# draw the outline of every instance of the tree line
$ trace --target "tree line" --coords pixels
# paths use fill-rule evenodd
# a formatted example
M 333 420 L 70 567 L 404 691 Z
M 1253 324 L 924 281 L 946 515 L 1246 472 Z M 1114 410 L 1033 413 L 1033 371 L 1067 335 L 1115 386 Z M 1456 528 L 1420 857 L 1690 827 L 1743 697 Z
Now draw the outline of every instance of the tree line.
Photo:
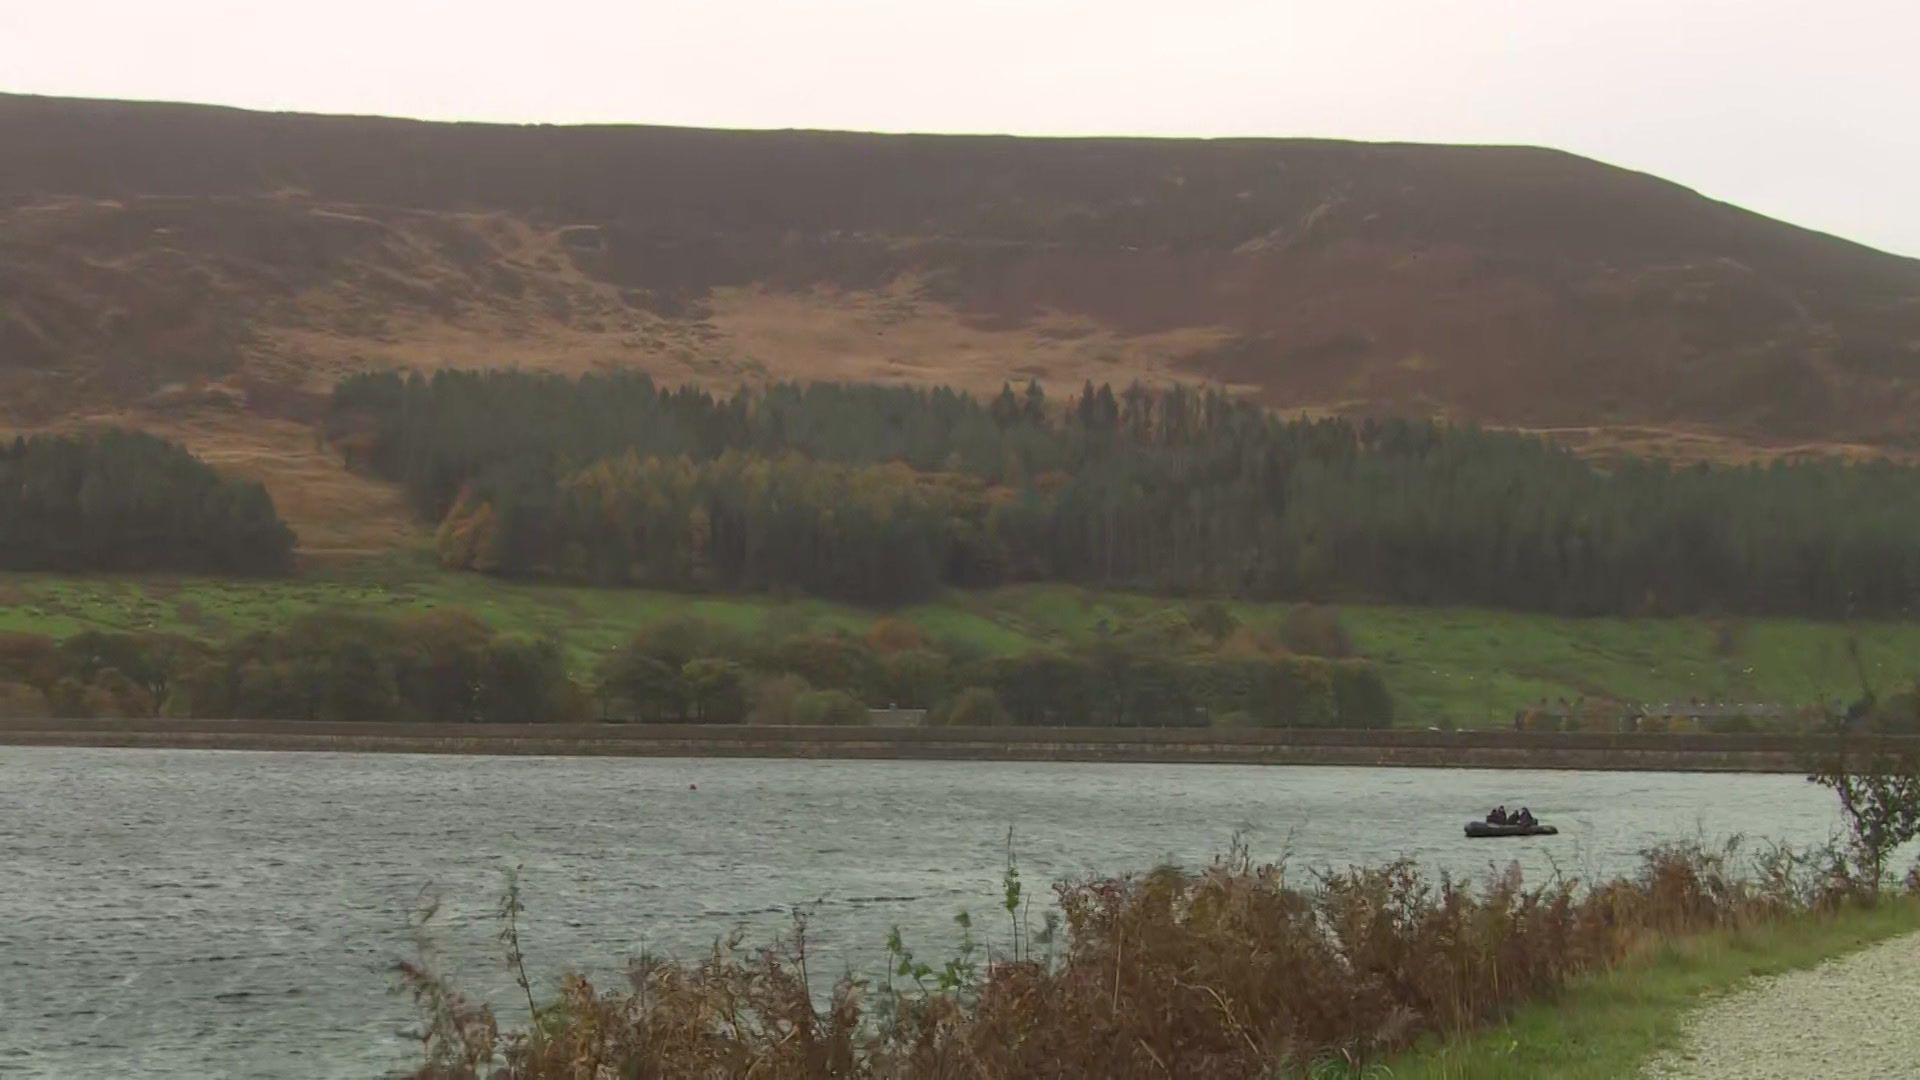
M 866 635 L 807 631 L 785 635 L 745 635 L 694 620 L 675 620 L 652 627 L 601 660 L 593 682 L 603 715 L 642 721 L 797 723 L 861 723 L 869 705 L 927 709 L 932 723 L 971 726 L 1228 726 L 1384 728 L 1391 725 L 1394 703 L 1375 665 L 1362 659 L 1294 653 L 1284 642 L 1209 623 L 1206 618 L 1169 610 L 1159 619 L 1082 644 L 1000 656 L 981 656 L 933 642 L 910 623 L 881 618 Z
M 311 613 L 274 628 L 215 644 L 179 635 L 87 632 L 62 640 L 32 634 L 0 634 L 0 716 L 128 718 L 153 717 L 457 723 L 587 721 L 862 725 L 877 706 L 928 710 L 932 723 L 961 725 L 1386 727 L 1394 706 L 1376 668 L 1365 660 L 1294 652 L 1316 640 L 1287 634 L 1272 639 L 1237 627 L 1218 611 L 1170 611 L 1151 621 L 1076 647 L 995 656 L 932 640 L 911 623 L 882 617 L 863 634 L 798 625 L 746 634 L 693 619 L 659 622 L 589 664 L 574 664 L 553 641 L 497 632 L 469 613 L 447 610 L 396 616 L 347 611 Z
M 0 567 L 13 570 L 175 570 L 254 574 L 282 572 L 290 565 L 294 538 L 261 485 L 225 478 L 178 445 L 143 433 L 111 430 L 85 435 L 43 435 L 0 442 Z
M 1056 401 L 1036 382 L 983 401 L 949 389 L 786 383 L 728 394 L 657 386 L 643 375 L 556 376 L 448 371 L 431 376 L 359 375 L 336 387 L 325 430 L 352 464 L 401 482 L 418 512 L 439 523 L 446 563 L 495 573 L 682 588 L 789 588 L 876 605 L 920 600 L 943 586 L 1044 580 L 1185 594 L 1500 606 L 1571 614 L 1792 613 L 1831 617 L 1910 614 L 1920 593 L 1920 470 L 1895 464 L 1816 461 L 1718 468 L 1633 460 L 1600 468 L 1538 437 L 1425 422 L 1285 418 L 1211 390 L 1092 387 Z
M 0 715 L 110 718 L 173 717 L 395 722 L 536 722 L 583 717 L 586 695 L 570 680 L 560 647 L 551 642 L 497 633 L 469 613 L 441 612 L 395 617 L 347 612 L 322 612 L 290 620 L 286 625 L 215 644 L 180 635 L 87 632 L 61 640 L 30 634 L 0 634 Z

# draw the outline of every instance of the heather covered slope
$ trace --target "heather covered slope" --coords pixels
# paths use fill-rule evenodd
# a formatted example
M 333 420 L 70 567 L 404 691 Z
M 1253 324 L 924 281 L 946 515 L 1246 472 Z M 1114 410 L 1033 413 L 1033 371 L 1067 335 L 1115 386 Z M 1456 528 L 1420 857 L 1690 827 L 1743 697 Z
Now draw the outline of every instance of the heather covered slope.
M 770 376 L 940 382 L 981 389 L 1035 376 L 1051 384 L 1178 378 L 1226 382 L 1277 406 L 1445 415 L 1510 425 L 1684 432 L 1766 445 L 1855 443 L 1892 447 L 1920 442 L 1920 264 L 1750 214 L 1655 178 L 1549 150 L 1269 140 L 1050 140 L 602 127 L 522 127 L 252 113 L 211 107 L 0 97 L 0 384 L 10 421 L 37 426 L 112 407 L 187 417 L 195 407 L 295 418 L 335 375 L 364 367 L 514 364 L 578 371 L 612 364 L 723 385 Z

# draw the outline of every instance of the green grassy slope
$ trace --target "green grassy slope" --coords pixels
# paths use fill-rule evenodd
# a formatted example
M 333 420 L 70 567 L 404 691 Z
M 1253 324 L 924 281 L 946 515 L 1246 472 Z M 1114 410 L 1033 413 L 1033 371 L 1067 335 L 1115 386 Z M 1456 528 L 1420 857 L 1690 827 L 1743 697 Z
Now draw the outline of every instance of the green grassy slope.
M 1360 650 L 1382 665 L 1404 724 L 1503 725 L 1520 706 L 1539 700 L 1604 695 L 1635 700 L 1692 698 L 1796 703 L 1854 697 L 1860 685 L 1846 642 L 1857 635 L 1867 677 L 1884 690 L 1920 677 L 1920 623 L 1863 623 L 1850 626 L 1793 619 L 1761 619 L 1724 623 L 1700 619 L 1571 619 L 1490 610 L 1355 606 L 1341 612 Z M 449 606 L 469 609 L 503 630 L 558 637 L 582 667 L 650 622 L 687 614 L 748 631 L 768 626 L 867 629 L 877 613 L 821 601 L 754 596 L 691 596 L 651 591 L 519 584 L 440 570 L 421 556 L 396 557 L 344 564 L 294 580 L 255 581 L 168 577 L 73 577 L 0 573 L 0 630 L 65 635 L 89 629 L 173 631 L 212 639 L 267 627 L 304 612 L 339 606 L 401 613 Z M 987 654 L 1083 640 L 1136 623 L 1183 601 L 1055 586 L 1027 586 L 957 594 L 895 613 L 941 640 L 964 643 Z M 1239 621 L 1253 627 L 1278 625 L 1288 604 L 1229 604 Z

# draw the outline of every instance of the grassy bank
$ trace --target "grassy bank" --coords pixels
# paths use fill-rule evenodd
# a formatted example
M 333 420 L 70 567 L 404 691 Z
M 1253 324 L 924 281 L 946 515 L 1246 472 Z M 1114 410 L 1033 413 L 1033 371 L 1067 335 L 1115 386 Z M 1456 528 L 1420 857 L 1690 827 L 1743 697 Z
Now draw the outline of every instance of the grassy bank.
M 1883 622 L 1846 625 L 1798 619 L 1571 619 L 1479 609 L 1347 606 L 1341 614 L 1359 649 L 1378 662 L 1395 696 L 1402 724 L 1503 725 L 1515 709 L 1543 698 L 1704 699 L 1798 703 L 1856 697 L 1860 683 L 1847 643 L 1857 635 L 1866 676 L 1882 689 L 1911 681 L 1920 647 L 1920 624 Z M 817 600 L 755 596 L 691 596 L 653 591 L 522 584 L 441 570 L 419 555 L 338 562 L 291 579 L 258 581 L 156 576 L 85 577 L 0 573 L 0 630 L 62 635 L 89 629 L 173 631 L 211 639 L 282 625 L 292 616 L 329 607 L 403 613 L 453 607 L 471 610 L 501 631 L 554 636 L 582 668 L 648 624 L 685 614 L 747 631 L 768 627 L 865 630 L 877 613 Z M 894 613 L 939 639 L 992 655 L 1089 641 L 1105 632 L 1149 620 L 1181 600 L 1053 586 L 1027 586 L 958 594 Z M 1253 628 L 1278 626 L 1289 605 L 1231 603 L 1234 618 Z
M 1901 934 L 1920 931 L 1920 903 L 1908 896 L 1869 910 L 1851 909 L 1832 917 L 1810 916 L 1687 937 L 1664 938 L 1617 969 L 1579 979 L 1556 999 L 1524 1006 L 1506 1024 L 1463 1038 L 1417 1050 L 1388 1065 L 1393 1080 L 1540 1080 L 1607 1080 L 1630 1075 L 1657 1052 L 1677 1046 L 1691 1010 L 1705 998 L 1734 990 L 1749 978 L 1807 968 Z

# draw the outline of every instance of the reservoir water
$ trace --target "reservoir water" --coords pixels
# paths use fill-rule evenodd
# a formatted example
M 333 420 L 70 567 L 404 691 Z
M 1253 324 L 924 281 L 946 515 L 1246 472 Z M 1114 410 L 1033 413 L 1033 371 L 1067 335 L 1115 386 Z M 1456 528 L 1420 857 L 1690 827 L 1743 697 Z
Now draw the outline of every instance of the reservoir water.
M 412 1005 L 393 992 L 392 964 L 414 953 L 408 918 L 428 896 L 441 901 L 431 937 L 445 967 L 516 1020 L 493 917 L 506 872 L 518 866 L 526 905 L 522 939 L 537 979 L 574 965 L 610 975 L 637 952 L 691 956 L 737 926 L 765 942 L 805 911 L 815 970 L 876 970 L 893 924 L 923 958 L 944 956 L 955 939 L 954 913 L 971 909 L 990 943 L 1009 826 L 1030 889 L 1064 877 L 1206 863 L 1242 835 L 1257 858 L 1287 857 L 1294 868 L 1414 859 L 1431 868 L 1479 875 L 1515 859 L 1535 878 L 1630 871 L 1640 850 L 1661 840 L 1721 840 L 1735 834 L 1799 844 L 1825 842 L 1840 828 L 1829 794 L 1793 776 L 1221 766 L 532 758 L 0 748 L 0 1076 L 363 1077 L 412 1063 Z M 1527 805 L 1562 832 L 1553 839 L 1464 841 L 1461 822 L 1500 802 Z

